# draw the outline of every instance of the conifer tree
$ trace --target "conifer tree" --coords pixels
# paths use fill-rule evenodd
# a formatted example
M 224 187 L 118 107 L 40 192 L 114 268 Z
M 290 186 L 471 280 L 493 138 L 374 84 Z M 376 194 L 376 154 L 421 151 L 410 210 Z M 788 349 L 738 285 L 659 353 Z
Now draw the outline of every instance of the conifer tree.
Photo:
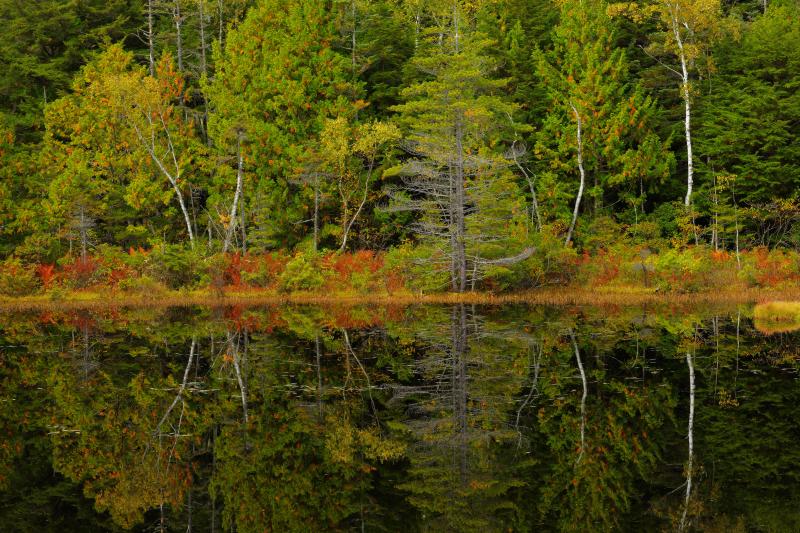
M 402 170 L 410 200 L 400 203 L 403 208 L 418 210 L 421 217 L 415 229 L 435 247 L 431 258 L 449 271 L 451 289 L 458 292 L 474 287 L 479 276 L 491 265 L 509 264 L 529 256 L 532 250 L 526 249 L 517 257 L 501 257 L 512 251 L 518 252 L 524 247 L 528 229 L 522 197 L 507 170 L 508 162 L 494 147 L 503 127 L 511 128 L 509 118 L 517 109 L 498 93 L 507 81 L 491 79 L 492 61 L 485 51 L 490 43 L 475 28 L 470 17 L 472 4 L 458 1 L 439 3 L 439 24 L 427 29 L 424 42 L 420 44 L 414 63 L 428 77 L 402 91 L 407 102 L 396 107 L 400 123 L 409 132 L 406 148 L 411 157 Z
M 776 198 L 789 198 L 796 195 L 800 184 L 800 145 L 797 141 L 795 125 L 800 123 L 800 13 L 798 7 L 775 5 L 765 15 L 748 25 L 743 32 L 741 40 L 729 39 L 721 44 L 716 51 L 717 72 L 712 82 L 712 88 L 702 100 L 698 109 L 698 121 L 701 126 L 698 139 L 698 153 L 702 171 L 709 176 L 708 183 L 713 183 L 715 174 L 736 176 L 737 200 L 748 206 L 766 205 Z
M 663 143 L 650 129 L 657 110 L 654 102 L 644 94 L 641 86 L 629 83 L 627 63 L 624 50 L 613 47 L 614 37 L 613 21 L 606 15 L 606 4 L 601 0 L 566 0 L 561 3 L 561 21 L 555 30 L 553 51 L 548 52 L 536 51 L 539 73 L 549 92 L 551 108 L 537 137 L 536 152 L 544 166 L 542 187 L 550 189 L 551 206 L 563 213 L 561 200 L 572 196 L 573 180 L 567 181 L 568 189 L 564 188 L 564 175 L 580 175 L 566 238 L 567 245 L 571 241 L 585 191 L 594 199 L 594 213 L 598 212 L 609 193 L 616 193 L 617 197 L 639 198 L 639 204 L 644 193 L 644 182 L 666 177 L 670 169 L 670 158 Z
M 250 237 L 261 246 L 293 245 L 301 238 L 310 203 L 308 190 L 296 195 L 291 186 L 291 179 L 298 174 L 305 151 L 305 142 L 319 133 L 326 118 L 352 113 L 354 106 L 350 69 L 345 59 L 333 50 L 335 28 L 325 3 L 309 0 L 262 0 L 250 9 L 243 23 L 228 34 L 223 48 L 216 47 L 214 53 L 216 73 L 205 89 L 212 112 L 209 122 L 210 134 L 218 149 L 228 153 L 239 145 L 246 174 L 259 177 L 252 189 L 246 181 L 243 200 L 255 199 L 250 210 L 255 228 Z

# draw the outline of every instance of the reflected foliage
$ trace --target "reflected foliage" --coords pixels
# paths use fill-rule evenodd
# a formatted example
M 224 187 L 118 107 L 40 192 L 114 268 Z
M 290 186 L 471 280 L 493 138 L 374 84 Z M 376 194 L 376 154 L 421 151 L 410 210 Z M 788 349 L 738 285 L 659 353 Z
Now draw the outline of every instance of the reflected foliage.
M 751 308 L 613 309 L 454 305 L 384 308 L 329 307 L 120 309 L 16 313 L 0 316 L 0 521 L 22 531 L 62 530 L 111 531 L 398 531 L 796 531 L 800 526 L 798 417 L 793 413 L 800 401 L 798 332 L 764 333 L 754 328 Z

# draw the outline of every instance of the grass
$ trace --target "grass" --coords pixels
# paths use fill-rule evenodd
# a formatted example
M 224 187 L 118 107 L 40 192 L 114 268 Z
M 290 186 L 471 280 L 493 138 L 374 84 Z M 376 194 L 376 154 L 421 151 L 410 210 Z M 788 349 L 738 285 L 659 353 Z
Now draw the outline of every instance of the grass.
M 760 331 L 767 334 L 784 333 L 800 330 L 800 301 L 772 301 L 757 305 L 754 310 L 754 320 L 756 328 Z
M 763 304 L 764 322 L 789 322 L 781 318 L 773 320 L 767 317 L 795 316 L 794 321 L 800 321 L 800 303 L 774 302 L 783 299 L 800 299 L 800 288 L 788 290 L 750 289 L 718 290 L 688 293 L 666 293 L 634 287 L 616 287 L 612 289 L 562 288 L 550 288 L 503 294 L 481 292 L 421 294 L 408 292 L 359 294 L 351 292 L 331 293 L 295 293 L 285 294 L 262 290 L 247 290 L 216 292 L 211 290 L 177 291 L 166 291 L 156 294 L 127 293 L 110 291 L 71 291 L 54 298 L 47 294 L 14 298 L 10 297 L 0 298 L 0 311 L 11 312 L 17 310 L 128 307 L 155 307 L 201 305 L 211 306 L 308 304 L 313 305 L 370 305 L 458 304 L 492 305 L 511 304 L 550 305 L 613 305 L 618 306 L 650 304 L 688 305 L 697 304 L 739 304 L 750 303 Z M 795 306 L 791 312 L 787 306 Z

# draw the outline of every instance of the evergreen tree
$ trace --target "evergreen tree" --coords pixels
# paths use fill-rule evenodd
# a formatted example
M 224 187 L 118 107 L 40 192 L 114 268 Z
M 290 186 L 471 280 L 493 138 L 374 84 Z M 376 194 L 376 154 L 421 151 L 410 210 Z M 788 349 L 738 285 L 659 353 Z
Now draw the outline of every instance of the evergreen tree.
M 128 44 L 135 46 L 134 35 L 141 7 L 140 0 L 48 0 L 32 2 L 21 2 L 14 0 L 0 0 L 0 20 L 4 21 L 5 30 L 0 35 L 0 62 L 3 66 L 0 76 L 0 109 L 10 113 L 16 127 L 18 137 L 21 142 L 35 141 L 40 138 L 44 105 L 49 101 L 53 101 L 69 88 L 72 76 L 84 62 L 87 53 L 110 39 L 116 41 L 127 40 Z
M 796 138 L 796 126 L 800 121 L 800 22 L 798 8 L 775 6 L 746 28 L 740 41 L 730 39 L 719 46 L 716 52 L 718 71 L 710 83 L 710 88 L 699 109 L 699 122 L 702 128 L 698 140 L 698 153 L 704 173 L 709 176 L 707 183 L 712 184 L 714 174 L 735 174 L 738 201 L 743 205 L 764 205 L 776 198 L 794 198 L 800 185 L 800 146 Z
M 259 178 L 254 185 L 245 184 L 245 195 L 254 227 L 250 237 L 260 247 L 292 246 L 302 238 L 311 204 L 308 191 L 295 192 L 290 181 L 298 174 L 305 151 L 305 142 L 319 133 L 326 118 L 350 114 L 358 103 L 351 101 L 354 93 L 347 61 L 334 51 L 335 29 L 329 12 L 323 3 L 315 1 L 261 0 L 248 13 L 243 23 L 228 34 L 224 48 L 216 48 L 214 53 L 216 69 L 214 79 L 207 84 L 206 92 L 212 111 L 209 126 L 211 136 L 219 150 L 229 151 L 240 138 L 243 163 L 248 174 Z
M 490 43 L 475 28 L 469 17 L 471 3 L 442 2 L 440 25 L 429 28 L 414 60 L 415 65 L 429 77 L 403 90 L 407 102 L 394 108 L 400 114 L 399 121 L 409 133 L 407 150 L 412 157 L 402 170 L 410 201 L 401 203 L 402 207 L 419 211 L 418 233 L 427 237 L 434 250 L 431 260 L 449 270 L 451 289 L 463 292 L 475 284 L 479 275 L 492 265 L 510 263 L 512 258 L 497 257 L 524 247 L 528 229 L 522 197 L 506 168 L 508 163 L 495 146 L 504 124 L 510 129 L 509 118 L 516 110 L 514 105 L 498 94 L 507 81 L 489 78 L 493 65 L 486 51 Z
M 645 183 L 668 177 L 670 167 L 670 158 L 662 141 L 651 130 L 657 111 L 655 103 L 645 95 L 640 85 L 629 83 L 627 63 L 624 50 L 613 48 L 614 38 L 613 22 L 606 13 L 606 3 L 601 0 L 565 0 L 561 5 L 561 21 L 555 30 L 553 50 L 548 53 L 536 51 L 539 73 L 548 89 L 551 107 L 542 127 L 537 133 L 536 154 L 542 160 L 541 187 L 548 192 L 545 204 L 556 218 L 568 217 L 564 201 L 577 191 L 566 241 L 570 242 L 581 206 L 584 190 L 594 201 L 594 213 L 598 213 L 607 197 L 612 202 L 622 198 L 635 205 L 642 206 Z M 577 189 L 573 179 L 565 180 L 564 175 L 574 176 L 577 171 L 580 177 Z

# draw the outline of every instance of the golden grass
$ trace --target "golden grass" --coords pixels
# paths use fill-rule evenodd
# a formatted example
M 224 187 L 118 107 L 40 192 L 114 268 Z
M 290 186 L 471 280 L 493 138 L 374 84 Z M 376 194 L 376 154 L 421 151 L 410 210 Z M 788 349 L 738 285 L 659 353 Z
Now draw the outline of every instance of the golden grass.
M 772 301 L 757 305 L 754 310 L 754 323 L 756 328 L 760 331 L 767 334 L 784 333 L 800 330 L 800 301 Z
M 197 305 L 212 306 L 226 306 L 237 305 L 250 306 L 300 304 L 317 305 L 366 305 L 405 306 L 419 304 L 451 304 L 500 305 L 505 304 L 618 306 L 652 304 L 688 306 L 695 304 L 736 304 L 772 302 L 778 299 L 800 299 L 800 287 L 791 290 L 739 289 L 727 291 L 718 290 L 693 293 L 666 293 L 637 288 L 616 287 L 607 289 L 594 289 L 561 287 L 502 294 L 479 292 L 422 294 L 406 292 L 374 294 L 336 293 L 323 294 L 307 293 L 283 294 L 260 290 L 228 292 L 217 294 L 208 290 L 186 291 L 169 291 L 155 295 L 108 292 L 74 291 L 55 301 L 46 295 L 0 299 L 0 312 L 45 309 L 70 309 L 124 307 L 156 307 Z

